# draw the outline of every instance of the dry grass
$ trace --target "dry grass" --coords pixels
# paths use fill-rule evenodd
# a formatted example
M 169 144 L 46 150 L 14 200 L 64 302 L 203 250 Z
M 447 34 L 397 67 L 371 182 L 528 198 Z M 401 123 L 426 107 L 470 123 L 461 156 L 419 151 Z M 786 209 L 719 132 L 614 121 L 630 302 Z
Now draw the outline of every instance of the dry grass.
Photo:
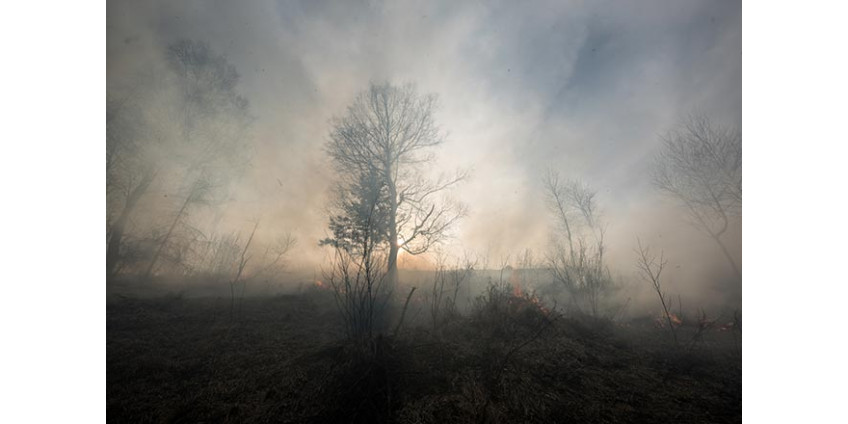
M 124 297 L 107 303 L 107 415 L 110 422 L 395 422 L 399 423 L 604 422 L 741 422 L 741 364 L 732 332 L 710 331 L 696 350 L 675 349 L 659 329 L 648 326 L 621 327 L 586 317 L 558 316 L 540 309 L 530 298 L 490 292 L 502 305 L 481 299 L 468 317 L 457 316 L 436 332 L 425 326 L 407 328 L 399 337 L 378 337 L 370 342 L 345 343 L 344 328 L 336 315 L 331 292 L 316 291 L 300 295 L 246 299 L 242 316 L 236 323 L 228 319 L 228 298 L 186 298 L 174 296 L 143 300 Z

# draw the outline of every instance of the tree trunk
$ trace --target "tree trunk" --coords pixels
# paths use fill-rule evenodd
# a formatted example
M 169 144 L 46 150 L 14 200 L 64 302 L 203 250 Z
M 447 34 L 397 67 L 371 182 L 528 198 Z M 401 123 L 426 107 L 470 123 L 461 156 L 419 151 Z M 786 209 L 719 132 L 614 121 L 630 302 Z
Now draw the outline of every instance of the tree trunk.
M 393 289 L 397 282 L 398 278 L 397 257 L 399 252 L 399 248 L 396 240 L 390 244 L 390 248 L 388 262 L 388 271 L 387 276 L 388 286 L 389 290 Z
M 108 243 L 106 256 L 107 276 L 107 281 L 114 277 L 120 258 L 120 249 L 127 222 L 138 202 L 143 195 L 147 190 L 153 179 L 153 173 L 147 173 L 136 187 L 131 191 L 126 200 L 125 205 L 118 219 L 115 223 L 112 229 L 112 233 Z
M 393 290 L 397 283 L 398 279 L 397 259 L 399 252 L 397 224 L 396 219 L 398 204 L 394 187 L 390 187 L 390 191 L 391 207 L 389 217 L 389 247 L 390 245 L 388 260 L 387 275 L 388 289 L 389 291 Z

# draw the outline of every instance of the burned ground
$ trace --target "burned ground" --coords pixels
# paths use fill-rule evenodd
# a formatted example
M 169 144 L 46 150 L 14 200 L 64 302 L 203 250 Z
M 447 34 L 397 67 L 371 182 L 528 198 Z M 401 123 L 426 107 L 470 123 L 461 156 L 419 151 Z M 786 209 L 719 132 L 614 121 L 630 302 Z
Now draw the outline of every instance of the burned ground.
M 696 343 L 673 346 L 666 331 L 649 323 L 622 323 L 549 313 L 514 296 L 505 307 L 478 307 L 469 314 L 454 316 L 438 328 L 409 321 L 396 335 L 391 331 L 362 344 L 344 340 L 344 329 L 336 311 L 331 291 L 306 290 L 298 294 L 247 298 L 232 311 L 229 298 L 212 296 L 196 298 L 171 295 L 144 298 L 112 295 L 107 303 L 107 413 L 109 422 L 386 422 L 409 423 L 440 422 L 681 422 L 694 423 L 741 422 L 742 402 L 740 332 L 712 328 Z M 689 340 L 696 329 L 683 326 L 677 329 L 681 340 Z

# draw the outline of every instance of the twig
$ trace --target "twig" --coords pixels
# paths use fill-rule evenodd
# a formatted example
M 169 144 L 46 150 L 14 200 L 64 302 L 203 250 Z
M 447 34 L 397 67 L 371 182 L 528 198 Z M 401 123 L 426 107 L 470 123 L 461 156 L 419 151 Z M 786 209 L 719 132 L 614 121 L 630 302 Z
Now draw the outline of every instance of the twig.
M 407 297 L 398 323 L 393 333 L 393 337 L 396 337 L 403 323 L 406 312 L 410 301 L 413 294 L 417 287 L 412 287 L 412 288 Z

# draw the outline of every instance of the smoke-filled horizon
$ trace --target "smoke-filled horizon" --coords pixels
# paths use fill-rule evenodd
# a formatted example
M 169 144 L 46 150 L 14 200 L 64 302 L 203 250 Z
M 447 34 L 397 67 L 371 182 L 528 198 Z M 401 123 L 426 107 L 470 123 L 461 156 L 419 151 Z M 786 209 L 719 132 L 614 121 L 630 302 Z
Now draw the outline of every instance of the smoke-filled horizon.
M 667 288 L 707 303 L 741 303 L 741 284 L 716 243 L 694 227 L 681 204 L 652 185 L 652 161 L 662 144 L 661 137 L 692 113 L 707 116 L 718 124 L 741 128 L 741 4 L 733 2 L 692 1 L 602 2 L 387 2 L 259 1 L 246 3 L 221 1 L 141 2 L 109 0 L 107 7 L 107 96 L 117 99 L 140 99 L 138 87 L 167 66 L 167 48 L 182 40 L 197 40 L 224 57 L 239 75 L 236 91 L 249 102 L 251 163 L 231 176 L 228 197 L 209 218 L 220 232 L 236 232 L 246 239 L 258 221 L 256 240 L 267 244 L 290 233 L 298 242 L 285 256 L 289 269 L 318 270 L 331 254 L 317 242 L 328 237 L 328 204 L 335 172 L 326 150 L 333 118 L 343 116 L 356 97 L 372 83 L 414 84 L 419 93 L 439 96 L 435 119 L 446 140 L 432 151 L 436 158 L 427 171 L 434 176 L 468 169 L 470 177 L 449 191 L 449 198 L 463 203 L 468 211 L 437 249 L 455 257 L 468 253 L 487 259 L 492 270 L 509 257 L 513 265 L 529 248 L 538 262 L 544 261 L 555 232 L 555 219 L 546 203 L 543 181 L 548 169 L 582 181 L 599 192 L 596 199 L 606 228 L 607 259 L 613 275 L 636 286 L 645 284 L 636 277 L 635 253 L 637 237 L 668 257 Z M 169 204 L 168 191 L 154 182 L 144 204 L 130 220 L 141 227 L 155 208 L 179 210 L 180 203 Z M 741 265 L 741 219 L 735 219 L 722 237 L 730 255 Z M 434 263 L 433 255 L 417 257 L 400 253 L 400 269 L 430 269 Z M 150 100 L 137 100 L 141 108 L 151 107 Z

